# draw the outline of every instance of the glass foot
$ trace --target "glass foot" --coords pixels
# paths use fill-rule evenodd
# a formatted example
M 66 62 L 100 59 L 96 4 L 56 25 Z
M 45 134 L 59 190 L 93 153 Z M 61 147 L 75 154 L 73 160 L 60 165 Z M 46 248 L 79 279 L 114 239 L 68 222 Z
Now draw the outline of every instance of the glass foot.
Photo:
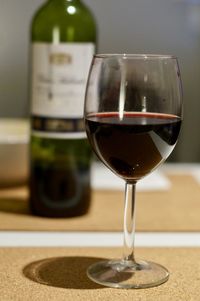
M 133 288 L 147 288 L 157 286 L 167 281 L 169 277 L 169 273 L 166 268 L 158 264 L 151 262 L 141 261 L 137 262 L 118 260 L 113 260 L 107 261 L 98 262 L 90 266 L 87 271 L 87 274 L 90 279 L 95 282 L 102 285 L 115 288 L 126 288 L 124 289 Z

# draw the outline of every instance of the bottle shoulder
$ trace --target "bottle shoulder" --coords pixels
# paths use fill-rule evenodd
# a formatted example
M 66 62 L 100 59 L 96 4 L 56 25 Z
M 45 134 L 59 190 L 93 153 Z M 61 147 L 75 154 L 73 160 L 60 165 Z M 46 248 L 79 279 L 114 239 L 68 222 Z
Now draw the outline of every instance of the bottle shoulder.
M 68 4 L 64 7 L 60 5 L 55 6 L 54 3 L 48 2 L 38 10 L 33 17 L 31 25 L 31 36 L 33 41 L 45 41 L 43 40 L 50 41 L 52 38 L 52 31 L 56 28 L 59 32 L 61 41 L 65 41 L 69 40 L 76 41 L 86 40 L 91 41 L 96 41 L 96 24 L 95 19 L 92 14 L 90 10 L 84 5 L 79 5 L 71 7 Z M 74 32 L 68 36 L 69 32 Z

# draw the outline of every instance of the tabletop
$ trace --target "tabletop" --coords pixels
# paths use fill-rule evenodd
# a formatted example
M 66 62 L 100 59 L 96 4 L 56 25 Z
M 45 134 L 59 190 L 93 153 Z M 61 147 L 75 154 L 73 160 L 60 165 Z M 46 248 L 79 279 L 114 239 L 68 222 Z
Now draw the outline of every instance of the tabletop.
M 123 236 L 123 192 L 124 184 L 101 167 L 94 166 L 92 173 L 92 205 L 90 211 L 86 216 L 69 219 L 47 219 L 30 215 L 28 208 L 28 187 L 22 187 L 0 190 L 0 274 L 1 300 L 6 301 L 46 300 L 91 301 L 129 300 L 144 301 L 177 301 L 184 300 L 195 301 L 199 299 L 200 291 L 200 197 L 200 164 L 163 164 L 160 169 L 138 186 L 136 197 L 137 201 L 137 210 L 135 248 L 136 258 L 154 261 L 165 266 L 169 270 L 170 276 L 168 281 L 162 285 L 149 289 L 133 290 L 106 288 L 91 282 L 85 273 L 89 265 L 103 259 L 120 258 L 122 254 Z
M 33 217 L 26 213 L 27 190 L 26 187 L 15 189 L 11 192 L 11 188 L 0 192 L 0 205 L 3 201 L 7 202 L 15 196 L 24 200 L 23 205 L 18 206 L 16 211 L 0 206 L 0 215 L 1 219 L 0 228 L 0 247 L 37 246 L 67 247 L 82 246 L 121 246 L 123 241 L 122 227 L 123 211 L 123 189 L 124 183 L 99 166 L 93 168 L 92 186 L 94 191 L 94 197 L 98 205 L 94 205 L 94 212 L 86 217 L 79 218 L 74 221 L 65 219 L 56 220 Z M 152 176 L 139 186 L 137 195 L 138 201 L 138 221 L 136 218 L 136 245 L 140 247 L 151 246 L 192 246 L 200 247 L 200 164 L 171 164 L 167 163 L 162 166 L 157 174 Z M 105 195 L 109 198 L 113 199 L 120 212 L 116 212 L 112 222 L 109 225 L 110 215 L 109 210 L 106 210 L 108 224 L 102 227 L 102 220 L 95 222 L 99 206 L 104 207 L 108 205 L 101 200 Z M 174 203 L 170 203 L 166 205 L 162 198 L 173 198 L 175 193 L 175 198 Z M 177 180 L 175 187 L 180 186 L 178 191 L 172 189 L 173 181 Z M 147 217 L 143 212 L 147 210 L 151 212 L 151 217 Z M 186 209 L 191 207 L 191 203 L 195 207 L 191 213 Z M 107 186 L 103 183 L 97 181 L 99 178 L 104 179 Z M 106 224 L 106 217 L 105 212 L 102 212 L 105 222 Z M 160 224 L 155 224 L 154 215 Z M 183 226 L 187 223 L 189 217 L 188 228 Z M 182 203 L 185 194 L 185 204 Z M 146 201 L 143 199 L 147 199 L 150 194 L 150 199 Z M 162 220 L 163 216 L 168 221 Z M 106 173 L 102 178 L 102 172 Z M 161 218 L 159 222 L 159 214 L 161 214 Z M 152 204 L 153 208 L 147 207 Z M 117 196 L 119 205 L 117 205 Z M 184 218 L 186 213 L 187 219 Z M 109 206 L 113 206 L 112 202 Z M 159 213 L 159 210 L 164 213 Z

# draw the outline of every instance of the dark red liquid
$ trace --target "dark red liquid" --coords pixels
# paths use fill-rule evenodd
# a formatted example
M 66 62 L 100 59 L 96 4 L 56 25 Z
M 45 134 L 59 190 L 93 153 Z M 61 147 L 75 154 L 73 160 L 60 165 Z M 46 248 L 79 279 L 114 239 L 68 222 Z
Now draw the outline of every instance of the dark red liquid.
M 180 129 L 181 123 L 181 119 L 174 115 L 147 113 L 125 113 L 121 119 L 118 113 L 110 112 L 112 113 L 99 113 L 88 116 L 86 120 L 86 131 L 91 144 L 98 157 L 112 170 L 120 176 L 129 181 L 135 181 L 149 173 L 160 163 L 167 158 L 173 149 L 176 143 Z

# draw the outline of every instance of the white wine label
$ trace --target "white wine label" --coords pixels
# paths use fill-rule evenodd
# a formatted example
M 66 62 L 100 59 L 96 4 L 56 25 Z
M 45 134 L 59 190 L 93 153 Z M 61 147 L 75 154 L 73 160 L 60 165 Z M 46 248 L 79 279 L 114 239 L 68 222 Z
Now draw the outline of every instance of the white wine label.
M 53 44 L 36 42 L 32 44 L 32 80 L 31 107 L 33 130 L 52 133 L 50 132 L 77 132 L 83 131 L 80 120 L 83 116 L 84 97 L 88 73 L 91 62 L 94 52 L 94 43 L 65 43 Z
M 74 140 L 81 139 L 87 139 L 87 136 L 85 132 L 79 132 L 63 133 L 55 132 L 51 133 L 47 132 L 37 131 L 33 130 L 35 131 L 32 131 L 32 136 L 44 138 L 57 139 L 72 139 L 70 140 L 76 139 Z

